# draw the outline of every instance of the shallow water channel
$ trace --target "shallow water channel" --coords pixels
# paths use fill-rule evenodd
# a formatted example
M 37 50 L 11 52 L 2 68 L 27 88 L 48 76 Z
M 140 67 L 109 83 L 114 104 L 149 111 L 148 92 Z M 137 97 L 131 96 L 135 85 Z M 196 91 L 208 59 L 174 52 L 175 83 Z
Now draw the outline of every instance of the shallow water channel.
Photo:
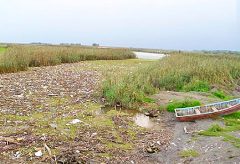
M 165 54 L 153 53 L 139 52 L 134 52 L 137 57 L 137 58 L 142 59 L 156 59 L 154 60 L 160 59 L 166 56 Z

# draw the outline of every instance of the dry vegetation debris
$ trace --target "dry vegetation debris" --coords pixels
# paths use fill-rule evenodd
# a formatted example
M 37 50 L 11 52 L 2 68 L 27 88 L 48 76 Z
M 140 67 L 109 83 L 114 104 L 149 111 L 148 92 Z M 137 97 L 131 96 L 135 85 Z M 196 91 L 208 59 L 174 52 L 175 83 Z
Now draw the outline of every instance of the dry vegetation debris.
M 100 85 L 104 77 L 108 71 L 116 71 L 120 69 L 132 70 L 144 61 L 138 60 L 130 60 L 125 62 L 113 61 L 108 62 L 104 61 L 83 62 L 72 64 L 67 64 L 55 66 L 33 68 L 28 71 L 16 73 L 0 75 L 0 105 L 0 144 L 1 160 L 6 163 L 35 162 L 82 163 L 94 161 L 97 162 L 109 162 L 114 163 L 126 161 L 134 162 L 149 161 L 147 149 L 151 148 L 155 152 L 161 151 L 169 142 L 172 133 L 168 130 L 156 131 L 149 131 L 134 124 L 132 115 L 112 110 L 106 113 L 99 112 L 102 106 L 98 103 L 100 98 L 99 94 Z

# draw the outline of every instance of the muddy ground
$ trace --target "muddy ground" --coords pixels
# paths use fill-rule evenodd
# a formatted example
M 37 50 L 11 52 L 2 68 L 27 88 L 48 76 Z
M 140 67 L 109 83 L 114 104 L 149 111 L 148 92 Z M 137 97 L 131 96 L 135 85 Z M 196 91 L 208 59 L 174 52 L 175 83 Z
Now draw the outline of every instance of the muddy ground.
M 218 164 L 235 163 L 240 163 L 240 149 L 232 145 L 231 143 L 224 141 L 223 137 L 214 137 L 204 136 L 198 135 L 198 132 L 208 129 L 211 125 L 216 124 L 223 126 L 225 125 L 221 117 L 217 118 L 211 119 L 200 120 L 192 122 L 178 122 L 174 119 L 174 114 L 165 112 L 160 117 L 166 121 L 164 122 L 170 122 L 173 124 L 168 124 L 168 127 L 171 127 L 174 134 L 170 144 L 165 150 L 155 154 L 150 157 L 155 158 L 156 163 L 166 163 L 170 164 L 181 163 L 214 163 Z M 212 97 L 210 94 L 204 93 L 199 93 L 193 92 L 187 93 L 183 92 L 179 92 L 163 91 L 158 94 L 153 96 L 158 100 L 158 104 L 167 103 L 172 100 L 191 99 L 195 99 L 200 100 L 202 104 L 221 101 L 217 98 Z M 180 155 L 183 150 L 193 150 L 198 153 L 198 157 L 192 157 L 182 158 Z M 238 131 L 233 133 L 239 137 L 240 131 Z
M 155 158 L 156 163 L 165 163 L 169 164 L 182 163 L 213 163 L 219 164 L 234 163 L 240 163 L 240 149 L 235 147 L 231 143 L 224 141 L 222 137 L 210 137 L 198 135 L 199 131 L 208 129 L 212 124 L 218 124 L 222 125 L 224 123 L 219 120 L 209 119 L 199 121 L 183 123 L 175 122 L 172 126 L 172 130 L 174 131 L 174 135 L 169 146 L 165 150 L 155 154 L 150 157 Z M 199 153 L 197 157 L 188 157 L 184 158 L 180 156 L 181 152 L 185 150 L 193 150 Z M 188 133 L 185 133 L 184 128 L 186 128 Z M 172 117 L 174 116 L 170 116 L 170 118 Z M 236 133 L 239 134 L 239 132 Z
M 152 119 L 144 116 L 140 113 L 111 109 L 105 110 L 100 96 L 99 87 L 107 72 L 115 72 L 120 69 L 130 71 L 136 68 L 143 63 L 152 61 L 134 60 L 129 60 L 125 61 L 95 61 L 36 68 L 32 68 L 28 71 L 16 73 L 0 75 L 0 163 L 207 163 L 230 163 L 239 162 L 239 149 L 217 137 L 206 137 L 197 135 L 196 131 L 207 129 L 213 122 L 221 122 L 221 120 L 207 120 L 188 123 L 182 123 L 176 122 L 173 113 L 163 112 L 157 117 Z M 158 100 L 159 105 L 163 105 L 173 100 L 178 99 L 192 98 L 197 99 L 204 103 L 218 101 L 218 99 L 213 98 L 208 95 L 196 93 L 178 93 L 165 91 L 158 94 L 154 98 Z M 182 150 L 191 148 L 195 150 L 199 153 L 199 157 L 182 158 L 179 154 Z M 145 128 L 138 125 L 139 119 L 146 121 L 143 125 L 151 123 L 151 126 Z M 185 126 L 189 134 L 185 134 L 184 129 Z

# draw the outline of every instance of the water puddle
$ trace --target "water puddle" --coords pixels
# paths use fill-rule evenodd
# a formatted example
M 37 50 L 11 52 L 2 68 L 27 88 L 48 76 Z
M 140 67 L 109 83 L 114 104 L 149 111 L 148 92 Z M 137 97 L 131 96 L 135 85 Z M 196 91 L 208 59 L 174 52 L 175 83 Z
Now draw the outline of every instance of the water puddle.
M 126 113 L 133 116 L 133 120 L 135 124 L 141 127 L 146 128 L 150 128 L 159 127 L 159 125 L 152 121 L 152 119 L 148 116 L 147 116 L 144 114 L 139 112 L 139 111 L 131 109 L 123 109 L 117 108 L 115 109 L 111 107 L 104 107 L 99 110 L 95 112 L 97 113 L 95 114 L 99 115 L 104 114 L 111 110 L 115 110 Z
M 151 121 L 149 117 L 149 116 L 144 115 L 144 114 L 139 113 L 137 114 L 133 117 L 133 122 L 134 120 L 135 124 L 141 127 L 148 128 L 152 128 L 154 126 L 154 122 Z

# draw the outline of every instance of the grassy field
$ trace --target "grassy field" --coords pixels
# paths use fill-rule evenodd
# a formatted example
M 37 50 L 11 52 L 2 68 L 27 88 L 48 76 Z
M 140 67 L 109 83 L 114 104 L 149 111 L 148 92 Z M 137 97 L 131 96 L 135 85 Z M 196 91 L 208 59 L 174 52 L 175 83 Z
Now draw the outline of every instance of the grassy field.
M 239 84 L 240 72 L 240 57 L 235 55 L 213 55 L 184 53 L 182 54 L 175 54 L 158 61 L 150 65 L 145 65 L 134 72 L 130 72 L 126 75 L 121 73 L 121 71 L 117 72 L 117 74 L 109 76 L 104 85 L 103 90 L 103 94 L 111 105 L 120 104 L 125 107 L 133 107 L 136 102 L 144 102 L 144 98 L 149 95 L 156 93 L 159 90 L 185 91 L 210 92 L 214 88 L 215 90 L 213 94 L 224 99 L 227 97 L 225 92 L 231 91 Z
M 25 46 L 12 46 L 7 49 L 2 55 L 0 63 L 0 73 L 4 73 L 21 71 L 25 70 L 29 67 L 47 66 L 52 65 L 57 65 L 63 63 L 71 63 L 88 60 L 118 60 L 135 58 L 135 56 L 130 50 L 124 49 L 110 49 L 92 48 L 73 46 Z M 4 51 L 3 47 L 1 51 Z

